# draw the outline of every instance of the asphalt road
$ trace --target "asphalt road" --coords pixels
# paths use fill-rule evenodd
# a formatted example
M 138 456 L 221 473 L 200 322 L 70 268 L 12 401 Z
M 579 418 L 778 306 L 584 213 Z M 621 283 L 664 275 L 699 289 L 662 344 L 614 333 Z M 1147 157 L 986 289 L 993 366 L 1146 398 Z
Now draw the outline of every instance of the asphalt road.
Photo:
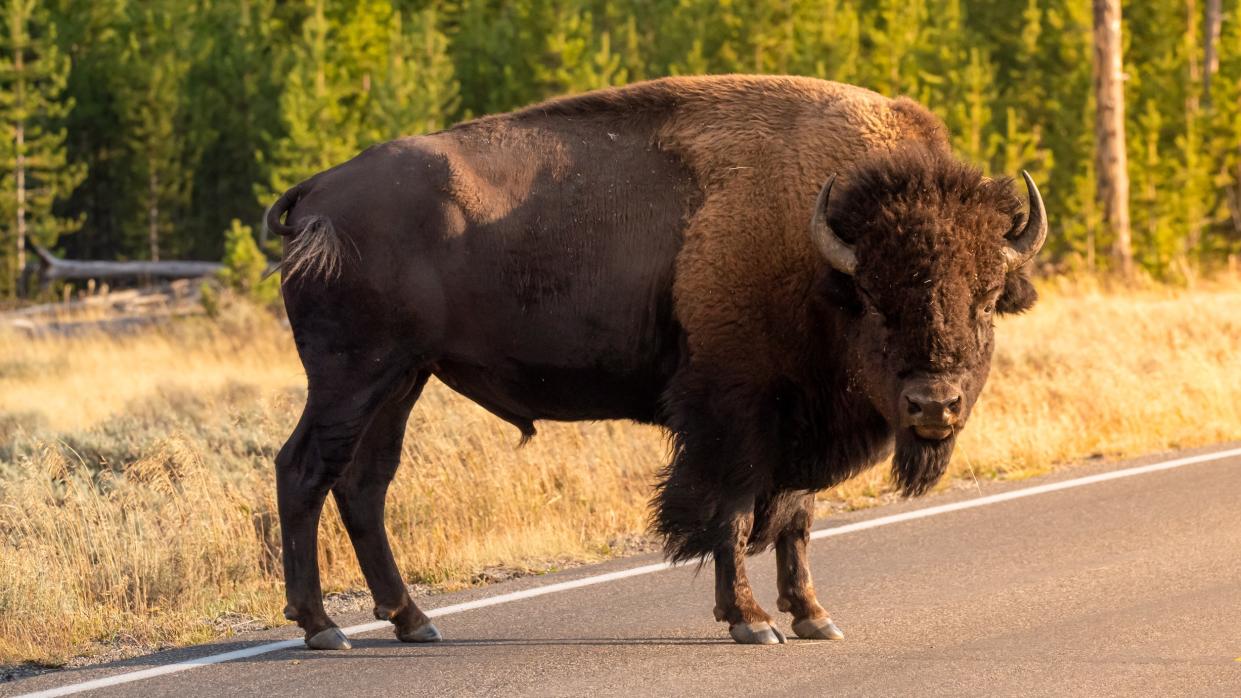
M 227 696 L 515 695 L 566 696 L 791 695 L 1204 695 L 1241 696 L 1241 455 L 871 527 L 857 526 L 811 543 L 812 564 L 821 599 L 848 637 L 835 643 L 791 640 L 780 646 L 736 646 L 711 616 L 711 573 L 685 568 L 663 570 L 437 617 L 447 641 L 436 645 L 401 645 L 387 629 L 355 636 L 352 652 L 324 653 L 292 648 L 97 690 L 93 695 Z M 0 696 L 71 685 L 296 636 L 287 627 L 265 635 L 0 685 Z M 827 519 L 822 525 L 830 528 L 1129 467 L 1169 460 L 1167 454 L 1123 463 L 1076 467 L 1042 479 L 982 486 Z M 440 607 L 658 563 L 652 558 L 635 558 L 428 599 L 424 607 Z M 751 559 L 750 574 L 761 603 L 775 612 L 773 559 L 765 555 Z M 342 626 L 370 619 L 338 618 Z

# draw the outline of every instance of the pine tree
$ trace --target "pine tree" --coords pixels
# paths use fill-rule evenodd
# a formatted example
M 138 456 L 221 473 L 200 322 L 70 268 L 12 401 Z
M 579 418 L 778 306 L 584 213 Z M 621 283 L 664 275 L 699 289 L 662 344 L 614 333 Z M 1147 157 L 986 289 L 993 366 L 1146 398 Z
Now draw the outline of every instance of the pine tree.
M 669 16 L 666 25 L 661 28 L 665 54 L 668 58 L 668 71 L 672 74 L 688 74 L 754 72 L 742 56 L 746 53 L 742 34 L 745 24 L 736 3 L 730 1 L 718 2 L 711 0 L 679 0 Z
M 251 228 L 234 218 L 223 236 L 224 250 L 222 260 L 224 266 L 219 273 L 220 280 L 226 287 L 243 297 L 264 306 L 273 306 L 278 304 L 280 295 L 280 279 L 277 275 L 266 276 L 268 262 L 255 241 Z
M 1098 209 L 1093 200 L 1095 184 L 1093 170 L 1094 137 L 1093 120 L 1092 13 L 1089 5 L 1075 0 L 1044 0 L 1041 4 L 1043 30 L 1040 34 L 1033 72 L 1026 72 L 1025 81 L 1039 86 L 1043 101 L 1038 115 L 1031 119 L 1042 127 L 1041 143 L 1050 153 L 1050 170 L 1045 181 L 1039 182 L 1049 211 L 1057 212 L 1050 221 L 1054 232 L 1049 237 L 1048 252 L 1055 256 L 1075 252 L 1093 263 Z
M 856 5 L 846 0 L 798 0 L 795 4 L 793 24 L 795 35 L 795 53 L 791 69 L 795 73 L 848 83 L 859 80 L 861 53 L 861 23 Z
M 1184 30 L 1182 34 L 1183 74 L 1186 78 L 1183 117 L 1184 129 L 1176 141 L 1182 154 L 1183 170 L 1180 174 L 1178 191 L 1182 194 L 1185 236 L 1180 252 L 1185 260 L 1195 260 L 1201 251 L 1202 233 L 1206 220 L 1205 202 L 1210 195 L 1208 165 L 1203 153 L 1202 131 L 1206 125 L 1201 105 L 1202 88 L 1201 43 L 1198 32 L 1200 19 L 1197 0 L 1186 0 L 1184 8 Z
M 3 125 L 5 148 L 0 159 L 4 172 L 0 185 L 6 232 L 4 250 L 0 258 L 6 260 L 0 278 L 0 292 L 11 293 L 17 290 L 17 276 L 25 267 L 27 241 L 47 246 L 54 245 L 61 235 L 77 230 L 81 220 L 59 216 L 54 209 L 56 202 L 70 194 L 84 176 L 84 168 L 67 163 L 63 122 L 73 105 L 72 100 L 63 98 L 69 65 L 56 46 L 55 29 L 38 0 L 9 0 L 3 7 L 5 25 L 0 40 L 0 121 Z
M 338 55 L 340 99 L 353 115 L 351 121 L 357 124 L 356 142 L 360 148 L 400 136 L 424 133 L 441 128 L 458 108 L 459 95 L 451 61 L 447 54 L 447 39 L 438 29 L 438 13 L 432 8 L 410 13 L 399 10 L 386 0 L 371 0 L 356 6 L 339 24 L 336 34 L 344 48 Z
M 447 9 L 451 55 L 454 63 L 454 72 L 460 83 L 461 111 L 457 118 L 506 110 L 534 99 L 534 92 L 522 70 L 527 49 L 517 28 L 521 16 L 519 4 L 492 0 L 460 0 Z
M 949 105 L 946 121 L 950 131 L 955 137 L 955 145 L 958 152 L 969 161 L 981 165 L 989 161 L 994 140 L 988 136 L 992 127 L 992 116 L 990 95 L 993 66 L 985 52 L 980 47 L 971 47 L 968 52 L 968 61 L 963 68 L 949 72 L 947 82 L 957 87 L 957 96 Z
M 256 185 L 256 196 L 266 206 L 279 194 L 310 175 L 340 163 L 353 156 L 358 150 L 358 114 L 350 108 L 355 92 L 341 66 L 339 50 L 328 51 L 335 23 L 329 20 L 324 0 L 314 0 L 311 14 L 303 23 L 301 40 L 293 50 L 280 103 L 280 113 L 284 122 L 285 135 L 270 146 L 269 154 L 258 153 L 269 173 L 268 181 Z
M 861 77 L 862 84 L 888 96 L 908 95 L 916 97 L 920 93 L 921 84 L 918 51 L 930 44 L 927 37 L 927 0 L 877 0 L 875 11 L 862 21 L 867 24 L 877 28 L 867 33 L 869 40 L 869 60 L 865 62 Z
M 1048 91 L 1043 77 L 1049 73 L 1041 46 L 1045 38 L 1041 0 L 1029 0 L 1022 14 L 1022 29 L 1012 55 L 1013 65 L 1004 95 L 1003 145 L 996 148 L 995 170 L 1010 175 L 1026 169 L 1038 181 L 1046 182 L 1052 167 L 1053 155 L 1045 145 L 1043 124 L 1047 119 Z
M 921 45 L 917 47 L 915 55 L 920 85 L 919 92 L 914 96 L 941 116 L 952 128 L 953 107 L 966 98 L 968 81 L 964 80 L 963 69 L 968 69 L 970 62 L 968 46 L 970 42 L 964 21 L 964 14 L 960 0 L 932 0 L 928 2 L 926 24 L 921 33 Z
M 1172 255 L 1175 251 L 1173 241 L 1174 228 L 1169 223 L 1166 209 L 1171 192 L 1161 191 L 1161 184 L 1176 167 L 1168 165 L 1161 143 L 1164 120 L 1156 100 L 1146 100 L 1133 130 L 1134 157 L 1132 172 L 1134 206 L 1132 210 L 1136 249 L 1142 266 L 1158 278 L 1167 277 Z
M 625 73 L 620 67 L 621 57 L 612 51 L 610 34 L 605 32 L 596 38 L 593 31 L 593 18 L 591 12 L 582 10 L 578 3 L 551 2 L 534 4 L 537 19 L 530 26 L 535 27 L 546 26 L 546 32 L 534 29 L 542 38 L 532 33 L 526 38 L 533 51 L 527 67 L 538 92 L 538 97 L 543 98 L 600 88 L 624 81 Z
M 386 64 L 374 84 L 363 135 L 364 141 L 377 142 L 403 136 L 430 132 L 446 126 L 460 106 L 459 88 L 454 73 L 454 67 L 448 52 L 448 39 L 439 29 L 439 14 L 433 7 L 404 18 L 398 12 L 391 17 L 388 33 Z
M 1176 3 L 1167 2 L 1156 5 L 1135 6 L 1132 25 L 1147 26 L 1143 42 L 1130 49 L 1132 90 L 1128 99 L 1135 106 L 1127 126 L 1135 131 L 1135 144 L 1145 144 L 1147 159 L 1145 165 L 1132 164 L 1130 171 L 1135 180 L 1144 180 L 1144 190 L 1135 190 L 1133 197 L 1140 205 L 1135 217 L 1141 234 L 1135 241 L 1136 253 L 1148 271 L 1161 278 L 1183 278 L 1195 263 L 1211 210 L 1218 205 L 1211 185 L 1212 163 L 1203 139 L 1209 121 L 1201 106 L 1200 44 L 1197 32 L 1199 19 L 1195 1 Z M 1138 172 L 1144 166 L 1154 171 Z
M 1093 158 L 1095 105 L 1093 96 L 1088 96 L 1078 115 L 1078 128 L 1073 132 L 1079 151 L 1088 155 L 1075 162 L 1075 167 L 1067 173 L 1069 178 L 1064 197 L 1064 207 L 1057 226 L 1059 235 L 1049 238 L 1050 252 L 1068 262 L 1068 266 L 1094 272 L 1100 269 L 1099 252 L 1105 242 L 1103 212 L 1097 191 L 1098 179 Z
M 1214 252 L 1220 256 L 1241 254 L 1241 51 L 1222 50 L 1219 57 L 1219 68 L 1212 81 L 1210 119 L 1208 136 L 1214 175 L 1212 183 L 1216 192 L 1217 202 L 1213 208 L 1211 236 L 1207 239 L 1207 252 Z M 1241 1 L 1233 0 L 1224 11 L 1220 43 L 1221 47 L 1241 47 Z
M 509 110 L 547 97 L 673 73 L 784 72 L 840 80 L 918 99 L 945 119 L 957 153 L 1002 175 L 1031 169 L 1053 213 L 1049 255 L 1092 261 L 1116 241 L 1103 222 L 1096 178 L 1091 5 L 1074 0 L 1022 0 L 1016 4 L 959 0 L 777 0 L 760 4 L 735 0 L 240 0 L 149 0 L 25 0 L 5 7 L 34 7 L 29 40 L 53 47 L 31 49 L 28 58 L 43 61 L 43 53 L 72 57 L 72 66 L 38 126 L 53 134 L 66 127 L 63 171 L 90 166 L 80 187 L 63 187 L 52 210 L 61 220 L 85 217 L 82 233 L 64 238 L 64 249 L 79 256 L 219 255 L 229 220 L 255 221 L 275 191 L 347 159 L 369 143 L 436 129 L 462 117 Z M 1241 0 L 1157 0 L 1126 5 L 1125 128 L 1130 136 L 1134 258 L 1158 277 L 1176 276 L 1183 263 L 1241 251 L 1241 62 Z M 15 221 L 15 194 L 0 200 L 0 213 Z M 3 248 L 9 266 L 17 251 L 11 224 Z M 2 109 L 10 114 L 16 91 L 9 89 Z M 30 212 L 26 227 L 52 219 Z
M 754 3 L 741 6 L 739 14 L 743 23 L 742 36 L 744 55 L 751 56 L 748 68 L 751 72 L 784 74 L 789 72 L 796 59 L 796 36 L 795 23 L 799 2 L 795 0 L 784 0 L 779 2 Z
M 62 122 L 66 131 L 65 148 L 67 160 L 86 169 L 86 175 L 77 188 L 57 206 L 66 217 L 83 219 L 81 231 L 61 239 L 59 246 L 67 256 L 85 259 L 105 259 L 132 253 L 123 233 L 141 214 L 140 188 L 134 186 L 136 163 L 130 150 L 131 139 L 128 132 L 131 110 L 127 104 L 129 78 L 122 56 L 126 40 L 123 31 L 128 0 L 94 0 L 86 4 L 79 0 L 43 0 L 51 23 L 56 27 L 56 38 L 59 49 L 69 61 L 71 67 L 60 99 L 74 104 Z
M 624 24 L 618 32 L 621 37 L 622 55 L 622 60 L 621 64 L 626 75 L 633 81 L 642 80 L 648 78 L 647 66 L 643 52 L 642 38 L 638 30 L 637 20 L 634 15 L 629 15 L 625 20 Z
M 130 122 L 127 131 L 131 139 L 130 146 L 139 164 L 135 189 L 142 192 L 143 212 L 135 228 L 145 232 L 133 237 L 145 240 L 147 258 L 160 260 L 161 243 L 173 232 L 174 217 L 184 205 L 186 178 L 182 156 L 185 143 L 179 132 L 182 98 L 180 88 L 187 67 L 181 53 L 177 28 L 188 24 L 191 17 L 183 12 L 185 5 L 179 0 L 147 0 L 130 6 L 124 33 L 129 39 L 123 55 L 129 78 L 127 89 Z
M 178 91 L 181 107 L 182 151 L 188 189 L 177 225 L 181 254 L 200 259 L 217 259 L 223 250 L 220 231 L 226 229 L 233 218 L 251 222 L 259 221 L 264 208 L 254 199 L 254 184 L 267 180 L 267 173 L 255 153 L 280 135 L 283 128 L 279 112 L 281 84 L 277 77 L 283 44 L 275 38 L 288 32 L 284 21 L 278 14 L 277 0 L 198 0 L 193 23 L 188 27 L 187 70 Z

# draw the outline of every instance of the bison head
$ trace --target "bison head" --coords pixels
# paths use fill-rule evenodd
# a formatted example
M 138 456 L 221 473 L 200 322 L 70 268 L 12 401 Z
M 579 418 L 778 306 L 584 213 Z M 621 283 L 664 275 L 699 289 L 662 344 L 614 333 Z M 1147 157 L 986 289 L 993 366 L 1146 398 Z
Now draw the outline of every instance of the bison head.
M 1029 264 L 1046 239 L 1047 223 L 1041 196 L 1029 175 L 1023 173 L 1029 197 L 1029 216 L 1023 215 L 1011 179 L 991 179 L 947 154 L 922 149 L 888 154 L 860 164 L 834 192 L 830 179 L 819 194 L 811 225 L 812 241 L 829 263 L 828 293 L 847 320 L 835 331 L 847 346 L 845 362 L 851 390 L 860 390 L 895 431 L 894 475 L 903 492 L 918 495 L 935 483 L 946 469 L 958 432 L 965 424 L 988 375 L 993 349 L 995 314 L 1024 311 L 1037 297 L 1027 277 Z

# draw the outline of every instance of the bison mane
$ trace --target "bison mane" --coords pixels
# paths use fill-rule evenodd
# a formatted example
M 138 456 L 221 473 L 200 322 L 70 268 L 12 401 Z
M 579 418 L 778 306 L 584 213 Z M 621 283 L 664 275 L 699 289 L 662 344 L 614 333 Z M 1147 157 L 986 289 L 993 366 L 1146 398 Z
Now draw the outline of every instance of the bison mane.
M 1011 177 L 985 177 L 979 168 L 957 159 L 945 150 L 912 144 L 863 159 L 847 176 L 847 184 L 838 195 L 834 194 L 829 215 L 833 229 L 847 242 L 856 246 L 860 259 L 872 261 L 869 267 L 882 278 L 875 279 L 877 287 L 892 289 L 921 274 L 938 276 L 933 267 L 938 260 L 949 259 L 973 272 L 1001 264 L 996 243 L 980 238 L 980 231 L 1005 231 L 1007 236 L 1021 229 L 1027 218 Z M 1019 313 L 1032 307 L 1038 296 L 1029 278 L 1032 263 L 1009 272 L 996 309 L 1001 313 Z M 852 285 L 838 274 L 829 287 L 841 306 L 857 308 L 856 300 L 841 289 Z M 882 260 L 907 259 L 911 248 L 917 252 L 924 268 L 918 270 L 886 264 Z M 933 234 L 915 235 L 918 221 L 947 221 L 949 225 L 932 226 Z M 875 229 L 903 231 L 903 235 L 866 236 L 859 233 Z

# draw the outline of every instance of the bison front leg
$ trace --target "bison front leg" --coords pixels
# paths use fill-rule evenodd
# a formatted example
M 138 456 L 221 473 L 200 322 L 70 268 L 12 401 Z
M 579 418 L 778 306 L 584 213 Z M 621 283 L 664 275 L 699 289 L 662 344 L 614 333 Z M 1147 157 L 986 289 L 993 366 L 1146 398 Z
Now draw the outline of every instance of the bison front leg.
M 716 580 L 716 605 L 713 612 L 717 621 L 728 622 L 730 634 L 735 641 L 742 644 L 781 644 L 786 642 L 785 637 L 768 614 L 756 602 L 746 574 L 745 555 L 754 520 L 753 504 L 731 517 L 729 522 L 727 539 L 714 552 Z
M 843 639 L 844 635 L 830 618 L 828 613 L 817 600 L 808 563 L 807 550 L 814 509 L 814 494 L 805 496 L 800 511 L 795 515 L 790 523 L 779 535 L 776 543 L 778 598 L 777 605 L 780 611 L 792 613 L 794 620 L 792 627 L 796 635 L 804 639 Z

